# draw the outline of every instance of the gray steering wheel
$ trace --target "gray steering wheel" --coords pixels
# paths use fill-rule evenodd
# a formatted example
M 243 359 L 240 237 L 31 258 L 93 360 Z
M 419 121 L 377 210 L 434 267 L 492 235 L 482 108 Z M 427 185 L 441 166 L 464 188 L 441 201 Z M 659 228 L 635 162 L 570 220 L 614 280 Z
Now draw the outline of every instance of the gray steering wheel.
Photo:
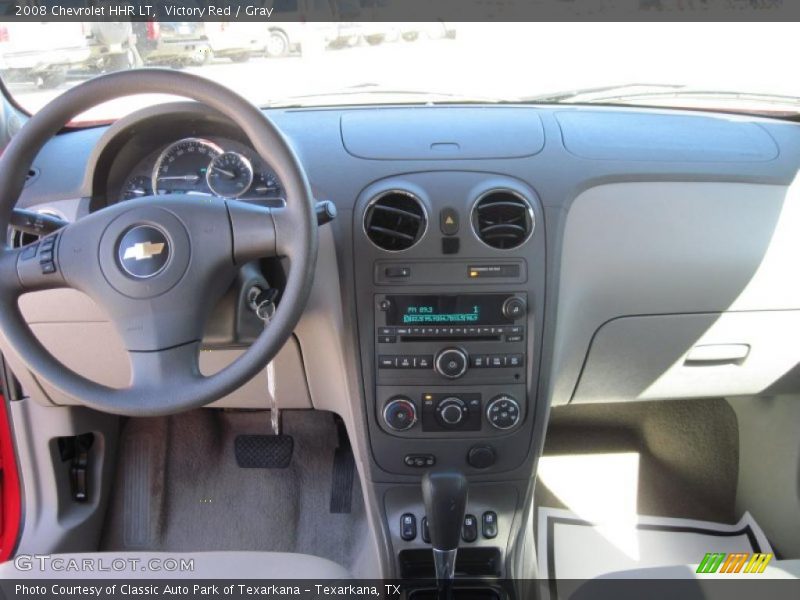
M 312 284 L 317 251 L 317 224 L 312 193 L 300 163 L 284 137 L 257 107 L 218 83 L 193 75 L 163 69 L 147 69 L 100 76 L 68 90 L 33 116 L 16 135 L 0 158 L 0 232 L 7 231 L 10 215 L 20 195 L 28 169 L 44 144 L 75 116 L 103 102 L 134 94 L 161 93 L 187 97 L 216 109 L 240 127 L 260 156 L 275 170 L 286 192 L 286 206 L 275 210 L 227 199 L 175 195 L 150 197 L 114 204 L 79 220 L 40 240 L 37 245 L 16 249 L 0 246 L 0 334 L 33 374 L 83 404 L 102 411 L 133 416 L 168 414 L 205 405 L 230 393 L 256 375 L 274 357 L 292 333 L 304 309 Z M 19 311 L 18 298 L 25 292 L 67 287 L 82 291 L 104 308 L 121 336 L 130 359 L 132 377 L 128 388 L 111 388 L 86 379 L 62 365 L 38 342 Z M 247 351 L 228 367 L 208 378 L 199 372 L 198 357 L 205 321 L 244 263 L 263 257 L 287 257 L 290 267 L 280 304 L 269 324 Z

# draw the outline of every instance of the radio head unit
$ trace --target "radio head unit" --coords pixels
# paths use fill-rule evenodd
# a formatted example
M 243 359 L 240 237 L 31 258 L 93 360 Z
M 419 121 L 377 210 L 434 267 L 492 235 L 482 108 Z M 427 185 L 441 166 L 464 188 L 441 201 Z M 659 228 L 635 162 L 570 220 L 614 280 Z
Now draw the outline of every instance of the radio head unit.
M 444 325 L 505 325 L 514 323 L 515 315 L 507 316 L 503 311 L 504 304 L 511 296 L 504 294 L 474 294 L 454 295 L 388 295 L 384 297 L 385 326 Z

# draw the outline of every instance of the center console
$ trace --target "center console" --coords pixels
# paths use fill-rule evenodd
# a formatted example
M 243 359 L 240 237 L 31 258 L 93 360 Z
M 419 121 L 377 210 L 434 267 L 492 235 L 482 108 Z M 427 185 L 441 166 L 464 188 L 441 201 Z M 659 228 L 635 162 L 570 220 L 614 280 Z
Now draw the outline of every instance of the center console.
M 381 411 L 380 424 L 387 432 L 408 437 L 419 437 L 430 433 L 463 435 L 467 437 L 486 438 L 502 434 L 516 427 L 524 417 L 527 354 L 526 347 L 527 294 L 523 292 L 507 293 L 417 294 L 378 294 L 375 298 L 375 363 L 377 367 L 376 401 Z M 417 466 L 420 458 L 408 456 L 408 466 Z M 454 392 L 455 385 L 466 391 Z
M 455 470 L 467 476 L 470 489 L 456 575 L 505 576 L 505 555 L 521 524 L 520 512 L 532 474 L 533 434 L 539 371 L 545 277 L 545 246 L 542 208 L 534 191 L 514 178 L 471 172 L 433 172 L 410 174 L 376 182 L 361 193 L 354 215 L 354 263 L 361 362 L 371 456 L 371 479 L 383 501 L 384 516 L 401 576 L 429 573 L 433 567 L 419 482 L 428 469 Z

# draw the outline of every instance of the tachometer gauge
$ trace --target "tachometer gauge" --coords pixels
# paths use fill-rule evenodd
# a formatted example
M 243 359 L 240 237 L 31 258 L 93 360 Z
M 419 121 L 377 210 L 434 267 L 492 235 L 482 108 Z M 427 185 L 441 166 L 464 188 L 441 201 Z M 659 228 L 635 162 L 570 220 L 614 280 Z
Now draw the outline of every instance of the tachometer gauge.
M 123 194 L 124 200 L 128 200 L 140 198 L 146 196 L 152 195 L 151 179 L 146 176 L 135 176 L 128 180 L 124 187 Z
M 188 194 L 195 193 L 208 194 L 206 175 L 210 162 L 223 153 L 222 149 L 212 142 L 198 138 L 186 138 L 173 143 L 163 151 L 156 162 L 152 177 L 153 190 L 158 194 L 184 193 Z
M 244 194 L 250 187 L 253 181 L 253 170 L 250 160 L 241 154 L 234 152 L 226 152 L 214 158 L 209 165 L 206 178 L 209 189 L 218 196 L 229 198 L 236 198 Z

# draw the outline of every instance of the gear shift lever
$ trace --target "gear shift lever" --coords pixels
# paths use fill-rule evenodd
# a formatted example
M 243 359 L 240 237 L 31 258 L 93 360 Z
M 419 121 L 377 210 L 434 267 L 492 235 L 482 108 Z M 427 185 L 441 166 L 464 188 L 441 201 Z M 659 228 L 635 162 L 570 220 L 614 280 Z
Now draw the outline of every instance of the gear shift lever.
M 468 483 L 464 475 L 458 472 L 426 472 L 422 479 L 422 493 L 425 506 L 433 552 L 436 577 L 440 584 L 446 584 L 453 581 L 457 549 L 459 544 L 467 501 Z

